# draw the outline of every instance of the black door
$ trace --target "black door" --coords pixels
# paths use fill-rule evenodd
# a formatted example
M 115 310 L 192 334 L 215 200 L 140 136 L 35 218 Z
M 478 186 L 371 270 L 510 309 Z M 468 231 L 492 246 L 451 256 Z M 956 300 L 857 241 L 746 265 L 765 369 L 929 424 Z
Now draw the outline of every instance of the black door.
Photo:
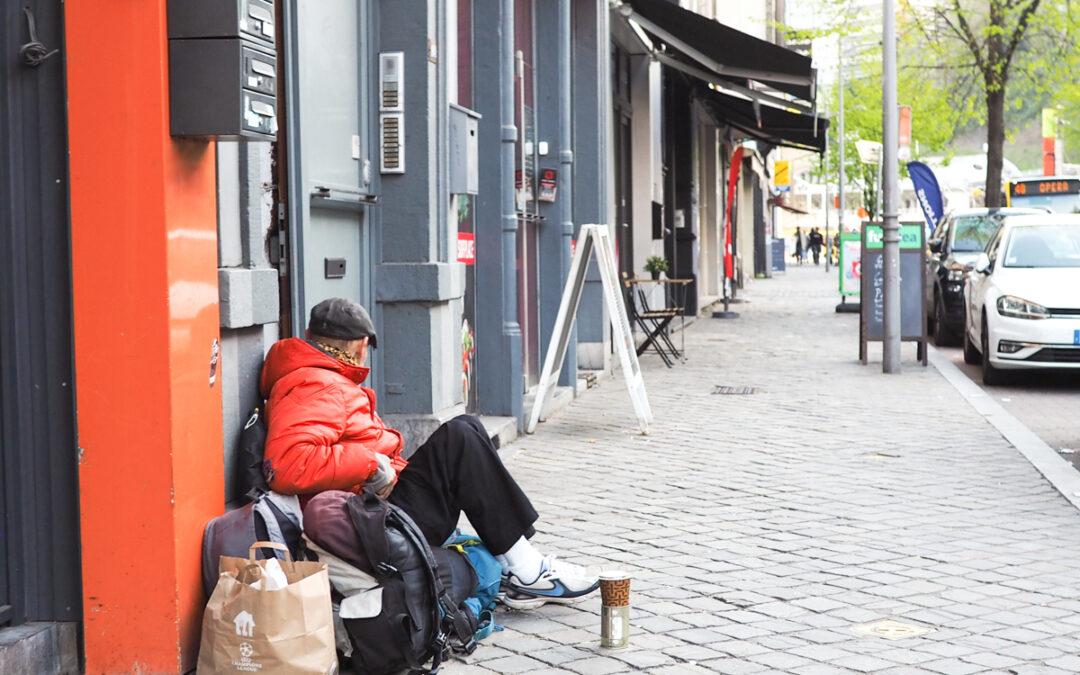
M 632 183 L 630 118 L 617 114 L 615 148 L 615 173 L 616 229 L 620 274 L 625 278 L 635 277 L 633 248 L 632 207 Z
M 64 87 L 63 17 L 61 0 L 25 0 L 0 4 L 0 300 L 0 626 L 31 621 L 75 621 L 81 617 L 78 535 L 79 527 L 73 387 L 67 156 Z
M 756 174 L 751 174 L 753 178 L 753 216 L 754 238 L 754 275 L 760 277 L 764 276 L 768 273 L 766 262 L 766 247 L 768 243 L 766 239 L 765 215 L 763 205 L 764 196 L 760 181 Z
M 631 89 L 631 66 L 630 56 L 617 46 L 612 45 L 612 60 L 614 124 L 614 154 L 615 230 L 614 234 L 617 248 L 619 271 L 623 278 L 635 277 L 633 251 L 632 202 Z

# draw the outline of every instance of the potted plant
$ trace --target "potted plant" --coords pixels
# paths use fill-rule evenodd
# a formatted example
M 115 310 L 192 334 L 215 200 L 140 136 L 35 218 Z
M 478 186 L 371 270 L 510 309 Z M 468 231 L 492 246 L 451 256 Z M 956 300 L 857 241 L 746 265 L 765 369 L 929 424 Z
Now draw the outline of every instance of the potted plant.
M 659 280 L 661 272 L 668 272 L 668 262 L 664 257 L 658 256 L 651 256 L 647 258 L 645 265 L 645 270 L 650 272 L 653 280 Z

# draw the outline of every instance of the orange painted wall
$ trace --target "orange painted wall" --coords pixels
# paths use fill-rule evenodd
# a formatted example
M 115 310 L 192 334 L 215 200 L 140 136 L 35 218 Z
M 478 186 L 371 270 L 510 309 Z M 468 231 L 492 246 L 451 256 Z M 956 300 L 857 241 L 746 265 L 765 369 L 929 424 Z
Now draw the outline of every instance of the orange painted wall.
M 193 666 L 201 619 L 200 550 L 203 524 L 224 509 L 220 384 L 209 386 L 211 346 L 219 334 L 214 144 L 174 140 L 169 137 L 166 0 L 69 0 L 65 2 L 77 411 L 80 449 L 80 486 L 86 664 L 88 673 L 179 672 Z

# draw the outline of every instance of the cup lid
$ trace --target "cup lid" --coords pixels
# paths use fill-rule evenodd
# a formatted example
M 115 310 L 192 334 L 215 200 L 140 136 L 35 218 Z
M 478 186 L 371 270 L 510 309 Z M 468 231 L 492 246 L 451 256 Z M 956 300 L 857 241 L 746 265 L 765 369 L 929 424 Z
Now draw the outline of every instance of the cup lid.
M 630 574 L 622 570 L 604 570 L 599 575 L 599 580 L 621 580 L 630 579 Z

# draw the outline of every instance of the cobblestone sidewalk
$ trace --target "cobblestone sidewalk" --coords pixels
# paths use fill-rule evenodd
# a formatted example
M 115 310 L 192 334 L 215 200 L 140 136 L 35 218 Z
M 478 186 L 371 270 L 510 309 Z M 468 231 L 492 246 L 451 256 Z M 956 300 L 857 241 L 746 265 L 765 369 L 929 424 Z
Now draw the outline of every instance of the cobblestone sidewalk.
M 903 376 L 882 376 L 879 365 L 857 365 L 857 316 L 833 313 L 835 277 L 805 266 L 752 287 L 736 321 L 703 319 L 686 331 L 687 362 L 668 370 L 653 356 L 643 357 L 656 424 L 650 437 L 639 437 L 622 380 L 609 379 L 510 449 L 508 463 L 542 512 L 537 542 L 577 563 L 627 569 L 634 575 L 632 648 L 614 652 L 599 648 L 599 601 L 497 616 L 507 629 L 489 639 L 466 664 L 452 663 L 447 673 L 697 673 L 701 672 L 821 674 L 847 672 L 920 673 L 1080 673 L 1080 515 L 935 372 L 914 364 L 914 352 L 906 352 Z M 887 618 L 931 630 L 920 636 L 893 640 L 858 633 L 855 627 Z M 756 388 L 755 394 L 733 395 L 713 393 L 718 385 Z

